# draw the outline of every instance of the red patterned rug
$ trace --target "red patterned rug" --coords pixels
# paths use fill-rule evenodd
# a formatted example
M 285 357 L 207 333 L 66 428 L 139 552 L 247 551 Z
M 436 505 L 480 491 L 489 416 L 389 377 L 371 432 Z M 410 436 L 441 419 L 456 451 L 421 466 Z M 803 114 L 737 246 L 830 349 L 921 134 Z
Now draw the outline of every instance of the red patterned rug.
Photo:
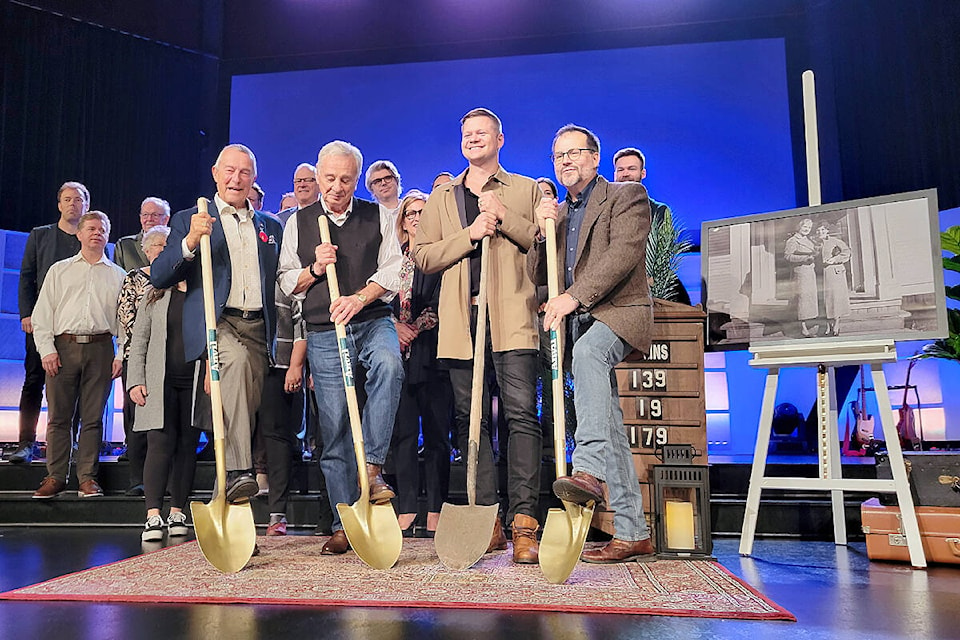
M 239 574 L 222 575 L 205 561 L 194 541 L 0 594 L 0 599 L 170 603 L 240 603 L 315 606 L 375 606 L 433 608 L 457 608 L 659 615 L 796 621 L 794 616 L 754 590 L 716 562 L 668 560 L 645 564 L 594 565 L 579 563 L 565 585 L 548 584 L 536 565 L 513 565 L 509 551 L 486 555 L 476 566 L 464 571 L 447 570 L 438 560 L 431 540 L 406 540 L 397 566 L 384 572 L 368 568 L 351 552 L 341 557 L 319 555 L 324 538 L 292 536 L 257 539 L 261 550 Z

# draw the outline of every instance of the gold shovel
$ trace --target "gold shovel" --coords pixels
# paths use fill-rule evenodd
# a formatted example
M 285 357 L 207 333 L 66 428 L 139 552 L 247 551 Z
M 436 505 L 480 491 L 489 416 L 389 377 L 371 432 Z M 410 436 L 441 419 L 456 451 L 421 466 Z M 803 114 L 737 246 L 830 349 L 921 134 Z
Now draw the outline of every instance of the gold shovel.
M 338 503 L 337 508 L 344 531 L 351 546 L 359 558 L 370 567 L 377 569 L 388 569 L 397 562 L 402 548 L 402 533 L 392 504 L 372 504 L 369 500 L 369 481 L 366 471 L 366 459 L 359 408 L 353 377 L 353 370 L 344 326 L 338 322 L 335 326 L 352 435 L 360 485 L 360 497 L 354 504 Z M 328 264 L 326 268 L 331 304 L 339 298 L 340 294 L 335 264 Z M 318 221 L 322 243 L 331 243 L 327 215 L 319 215 Z
M 562 583 L 567 579 L 579 560 L 592 521 L 595 504 L 591 502 L 584 506 L 562 500 L 564 509 L 553 508 L 549 510 L 543 530 L 539 551 L 539 562 L 542 572 L 549 582 L 557 584 Z M 551 329 L 551 368 L 554 420 L 554 450 L 557 478 L 567 475 L 566 462 L 566 440 L 562 363 L 562 346 L 560 336 L 556 330 Z M 551 300 L 559 294 L 555 220 L 547 219 L 546 247 L 547 263 L 548 296 Z
M 486 338 L 487 298 L 487 284 L 489 236 L 484 236 L 481 243 L 481 261 L 476 334 L 474 352 L 467 462 L 467 505 L 455 505 L 443 502 L 434 540 L 436 552 L 442 563 L 449 568 L 459 570 L 465 569 L 476 563 L 484 554 L 489 546 L 498 512 L 498 505 L 476 505 L 476 482 L 479 447 Z
M 191 511 L 197 541 L 204 556 L 215 568 L 225 573 L 234 573 L 243 568 L 252 556 L 256 542 L 256 531 L 253 513 L 250 503 L 232 504 L 226 501 L 226 475 L 224 422 L 220 383 L 220 367 L 218 351 L 210 236 L 202 235 L 200 240 L 201 270 L 210 377 L 210 387 L 216 472 L 216 492 L 209 503 L 191 502 Z M 207 199 L 200 197 L 197 201 L 198 211 L 207 213 Z

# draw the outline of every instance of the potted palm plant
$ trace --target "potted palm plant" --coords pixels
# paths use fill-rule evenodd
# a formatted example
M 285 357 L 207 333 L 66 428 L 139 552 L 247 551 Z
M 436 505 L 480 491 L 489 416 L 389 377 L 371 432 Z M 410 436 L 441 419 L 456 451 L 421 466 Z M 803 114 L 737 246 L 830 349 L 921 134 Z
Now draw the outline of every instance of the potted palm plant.
M 947 313 L 949 334 L 946 338 L 937 340 L 925 346 L 917 358 L 928 358 L 933 357 L 956 361 L 960 361 L 960 309 L 954 308 L 948 308 Z M 940 233 L 942 250 L 952 255 L 943 258 L 944 270 L 960 273 L 960 224 Z M 953 300 L 960 301 L 960 285 L 949 286 L 945 287 L 946 297 Z

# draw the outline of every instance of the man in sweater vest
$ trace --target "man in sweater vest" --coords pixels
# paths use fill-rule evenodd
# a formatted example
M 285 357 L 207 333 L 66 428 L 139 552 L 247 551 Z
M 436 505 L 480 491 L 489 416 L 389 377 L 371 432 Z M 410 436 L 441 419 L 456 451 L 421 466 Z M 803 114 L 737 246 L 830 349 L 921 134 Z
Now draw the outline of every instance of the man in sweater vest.
M 324 448 L 320 460 L 331 505 L 355 502 L 360 495 L 335 325 L 345 325 L 351 363 L 358 362 L 366 371 L 366 398 L 362 420 L 371 503 L 386 503 L 396 495 L 380 474 L 390 443 L 403 379 L 403 367 L 389 303 L 400 285 L 399 272 L 403 258 L 391 224 L 383 223 L 376 203 L 353 197 L 364 161 L 358 148 L 341 140 L 326 144 L 319 152 L 316 176 L 321 195 L 320 201 L 292 214 L 285 227 L 279 270 L 279 283 L 284 292 L 302 301 L 302 311 L 307 330 L 307 356 L 313 376 Z M 333 536 L 323 545 L 322 554 L 342 554 L 350 548 L 338 514 L 333 508 Z M 336 265 L 341 297 L 332 303 L 324 269 L 330 264 Z M 320 243 L 318 216 L 326 216 L 329 224 L 332 243 Z

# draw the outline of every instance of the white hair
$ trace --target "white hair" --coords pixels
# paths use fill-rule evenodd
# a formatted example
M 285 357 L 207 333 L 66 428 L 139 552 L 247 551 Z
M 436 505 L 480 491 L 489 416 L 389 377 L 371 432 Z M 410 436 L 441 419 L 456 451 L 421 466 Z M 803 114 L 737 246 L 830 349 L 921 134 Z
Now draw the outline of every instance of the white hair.
M 170 227 L 163 225 L 157 225 L 144 232 L 141 241 L 141 248 L 145 249 L 152 241 L 155 236 L 163 236 L 164 239 L 168 238 L 171 230 Z
M 257 175 L 257 163 L 255 155 L 249 147 L 239 143 L 232 143 L 224 147 L 218 155 L 215 165 L 219 169 L 221 161 L 225 153 L 229 150 L 237 150 L 246 154 L 251 160 L 253 167 L 253 171 L 254 175 Z
M 152 203 L 160 207 L 163 211 L 164 216 L 168 218 L 170 217 L 170 206 L 168 202 L 162 198 L 156 197 L 151 196 L 144 199 L 141 204 L 141 210 L 144 205 L 148 203 Z
M 324 145 L 318 153 L 318 166 L 322 163 L 323 159 L 330 156 L 339 155 L 344 155 L 353 157 L 356 162 L 358 175 L 363 165 L 363 156 L 359 149 L 355 146 L 347 142 L 339 140 L 335 140 Z

